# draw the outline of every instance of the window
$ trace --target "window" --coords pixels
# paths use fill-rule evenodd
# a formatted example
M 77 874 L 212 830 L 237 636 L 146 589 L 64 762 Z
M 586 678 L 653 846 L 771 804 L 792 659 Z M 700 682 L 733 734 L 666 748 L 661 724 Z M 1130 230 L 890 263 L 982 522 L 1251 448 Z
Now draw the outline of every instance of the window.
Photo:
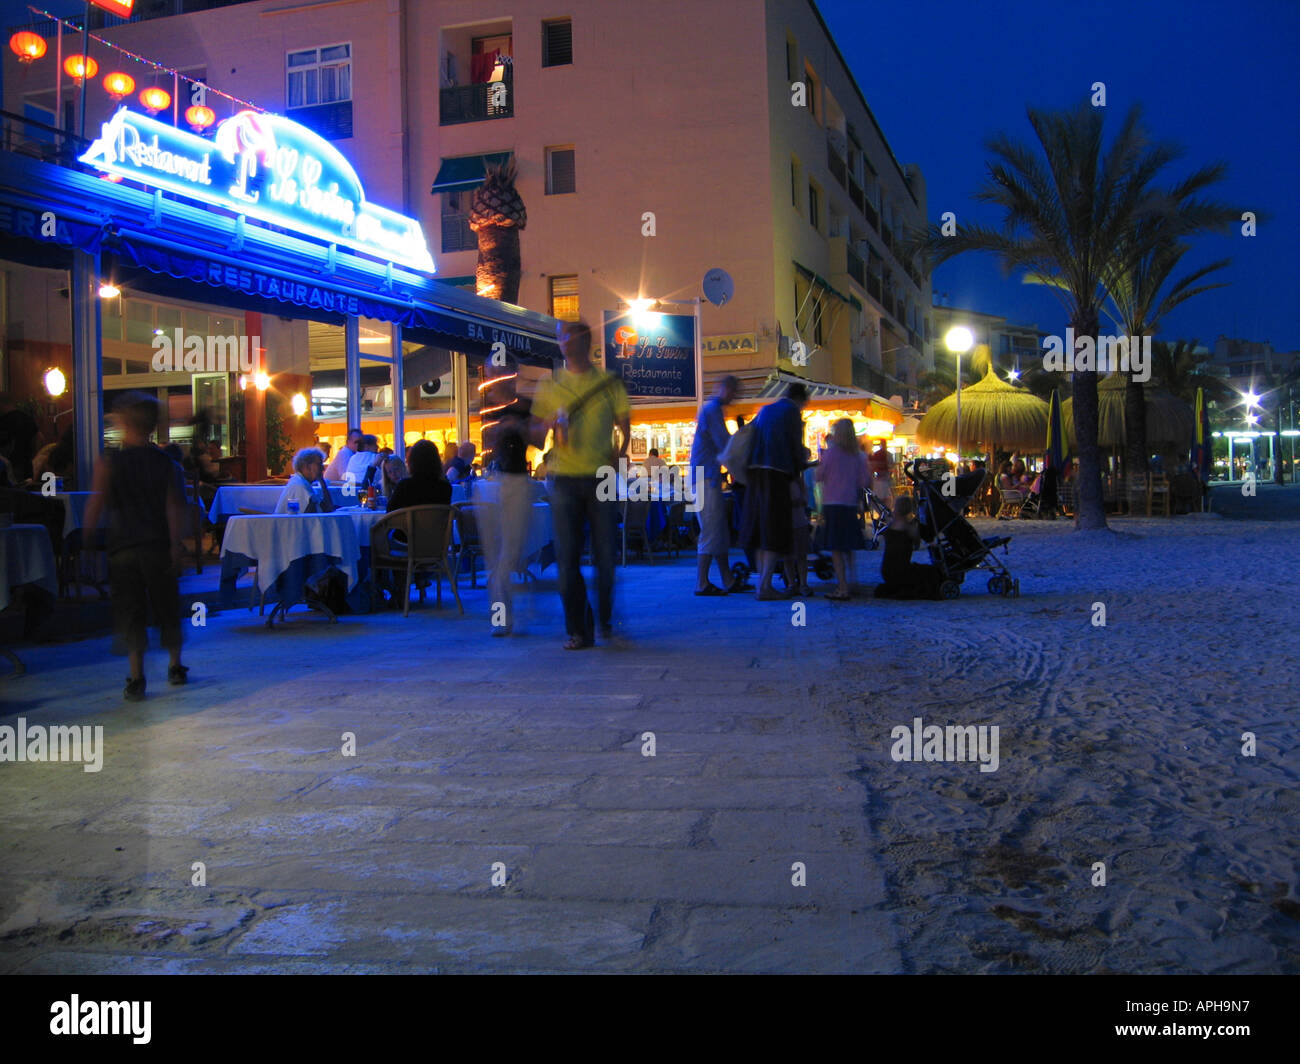
M 542 23 L 543 37 L 543 48 L 542 67 L 572 65 L 572 28 L 570 19 L 551 20 Z
M 287 58 L 286 107 L 291 109 L 352 100 L 351 71 L 351 44 L 339 44 L 325 47 L 289 52 Z
M 808 191 L 809 205 L 809 220 L 814 229 L 821 231 L 821 192 L 814 182 L 810 182 Z
M 805 81 L 807 88 L 808 104 L 809 112 L 817 122 L 821 123 L 820 96 L 820 81 L 810 64 L 805 63 Z
M 792 157 L 791 162 L 791 178 L 792 204 L 796 210 L 801 208 L 800 190 L 801 186 L 801 180 L 800 169 L 798 161 Z
M 786 73 L 787 81 L 791 84 L 798 80 L 798 59 L 797 44 L 793 37 L 787 37 L 786 46 Z
M 547 175 L 546 180 L 546 195 L 554 195 L 572 193 L 576 192 L 575 149 L 571 146 L 546 148 Z
M 473 195 L 473 191 L 449 191 L 443 194 L 444 203 L 441 219 L 442 252 L 447 253 L 477 249 L 477 235 L 469 228 L 468 217 Z
M 549 281 L 550 291 L 550 315 L 558 320 L 577 321 L 580 315 L 579 310 L 578 279 L 576 275 L 552 276 Z

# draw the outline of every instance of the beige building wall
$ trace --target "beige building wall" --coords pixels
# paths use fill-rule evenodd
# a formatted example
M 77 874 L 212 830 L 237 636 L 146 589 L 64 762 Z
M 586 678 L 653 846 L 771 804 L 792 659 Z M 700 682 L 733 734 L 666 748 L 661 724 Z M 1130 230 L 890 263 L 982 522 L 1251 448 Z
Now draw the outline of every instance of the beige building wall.
M 371 200 L 420 217 L 441 278 L 473 275 L 475 251 L 441 252 L 442 197 L 429 193 L 443 158 L 512 150 L 520 166 L 519 189 L 530 215 L 522 237 L 521 304 L 548 313 L 551 277 L 577 276 L 581 313 L 594 325 L 622 299 L 644 296 L 683 300 L 699 295 L 705 271 L 722 266 L 735 279 L 735 298 L 724 307 L 703 304 L 703 334 L 756 334 L 757 353 L 709 355 L 706 370 L 765 370 L 778 364 L 777 329 L 794 334 L 796 260 L 860 303 L 860 311 L 829 297 L 823 346 L 798 373 L 842 384 L 854 383 L 864 366 L 912 381 L 933 357 L 926 343 L 911 353 L 879 303 L 849 275 L 847 248 L 872 244 L 913 303 L 929 313 L 929 281 L 920 289 L 907 278 L 878 233 L 869 228 L 827 165 L 827 124 L 837 110 L 857 134 L 878 177 L 878 195 L 911 226 L 924 223 L 924 183 L 906 181 L 808 0 L 573 0 L 560 11 L 547 0 L 514 0 L 491 7 L 478 0 L 330 0 L 320 3 L 257 2 L 116 27 L 101 34 L 138 53 L 185 70 L 204 70 L 210 84 L 276 112 L 285 110 L 287 52 L 345 42 L 352 45 L 353 137 L 334 142 L 356 168 Z M 468 83 L 470 39 L 504 31 L 513 38 L 513 117 L 442 126 L 438 120 L 446 54 L 456 54 L 458 82 Z M 24 100 L 51 102 L 54 49 L 45 59 L 25 69 L 6 51 L 5 107 L 22 114 Z M 791 105 L 785 46 L 790 37 L 819 80 L 816 116 Z M 542 67 L 542 21 L 561 16 L 573 20 L 573 65 Z M 575 149 L 575 193 L 546 195 L 546 148 L 563 146 Z M 98 80 L 89 88 L 88 135 L 114 107 Z M 810 177 L 823 190 L 820 226 L 808 224 L 806 185 Z M 791 156 L 801 162 L 804 187 L 800 207 L 791 202 Z M 152 80 L 137 63 L 121 62 L 142 88 Z M 656 236 L 642 236 L 643 213 L 653 211 Z M 233 110 L 227 101 L 208 97 L 220 120 Z M 831 213 L 845 221 L 840 237 L 831 233 Z M 104 74 L 104 49 L 91 47 Z

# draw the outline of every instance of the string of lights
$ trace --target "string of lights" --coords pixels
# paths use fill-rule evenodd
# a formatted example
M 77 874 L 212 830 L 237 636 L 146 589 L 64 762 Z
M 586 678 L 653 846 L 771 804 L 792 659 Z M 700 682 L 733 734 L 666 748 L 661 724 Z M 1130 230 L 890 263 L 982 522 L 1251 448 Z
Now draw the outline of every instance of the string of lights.
M 265 113 L 266 109 L 256 104 L 215 88 L 205 82 L 201 82 L 179 71 L 141 55 L 93 33 L 87 33 L 88 38 L 103 46 L 111 49 L 136 62 L 153 69 L 155 73 L 174 77 L 193 85 L 202 84 L 206 94 L 211 94 L 221 97 L 242 108 Z M 65 26 L 79 34 L 83 32 L 83 27 L 77 24 L 70 18 L 62 18 L 34 5 L 28 5 L 28 10 L 38 16 L 52 21 L 61 26 Z

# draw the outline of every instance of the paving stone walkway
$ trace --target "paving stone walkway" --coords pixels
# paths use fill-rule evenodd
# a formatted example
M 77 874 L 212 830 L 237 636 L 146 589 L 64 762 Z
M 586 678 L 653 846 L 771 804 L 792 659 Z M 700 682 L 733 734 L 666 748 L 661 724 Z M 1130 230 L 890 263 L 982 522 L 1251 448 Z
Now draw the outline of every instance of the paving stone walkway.
M 150 655 L 149 700 L 137 706 L 120 701 L 124 660 L 110 657 L 107 638 L 23 650 L 30 674 L 0 683 L 0 723 L 104 725 L 103 771 L 88 774 L 78 764 L 0 764 L 0 972 L 889 972 L 902 963 L 848 714 L 818 694 L 819 676 L 835 658 L 791 622 L 790 604 L 692 597 L 693 557 L 620 570 L 620 646 L 565 653 L 553 581 L 528 598 L 532 614 L 522 635 L 489 638 L 485 591 L 468 591 L 464 618 L 449 608 L 345 618 L 336 626 L 298 610 L 289 625 L 268 631 L 241 608 L 188 632 L 192 685 L 168 688 L 162 655 Z M 344 732 L 355 735 L 355 756 L 344 756 Z M 808 608 L 829 615 L 835 605 L 812 599 Z M 195 862 L 203 864 L 206 885 L 193 885 Z M 792 883 L 802 862 L 806 886 Z

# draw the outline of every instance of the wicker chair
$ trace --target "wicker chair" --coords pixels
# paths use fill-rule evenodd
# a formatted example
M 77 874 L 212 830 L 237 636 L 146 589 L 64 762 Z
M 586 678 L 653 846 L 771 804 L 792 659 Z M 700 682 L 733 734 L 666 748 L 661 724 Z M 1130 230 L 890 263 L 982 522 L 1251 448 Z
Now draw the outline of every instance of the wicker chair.
M 371 561 L 372 574 L 381 571 L 401 572 L 404 576 L 402 595 L 404 617 L 409 616 L 411 584 L 418 574 L 433 574 L 436 580 L 437 605 L 441 607 L 441 583 L 443 576 L 447 576 L 460 612 L 465 613 L 459 595 L 457 575 L 458 563 L 451 555 L 452 525 L 456 512 L 450 505 L 422 505 L 395 510 L 374 524 L 370 529 Z M 423 603 L 425 591 L 421 588 L 420 595 Z

